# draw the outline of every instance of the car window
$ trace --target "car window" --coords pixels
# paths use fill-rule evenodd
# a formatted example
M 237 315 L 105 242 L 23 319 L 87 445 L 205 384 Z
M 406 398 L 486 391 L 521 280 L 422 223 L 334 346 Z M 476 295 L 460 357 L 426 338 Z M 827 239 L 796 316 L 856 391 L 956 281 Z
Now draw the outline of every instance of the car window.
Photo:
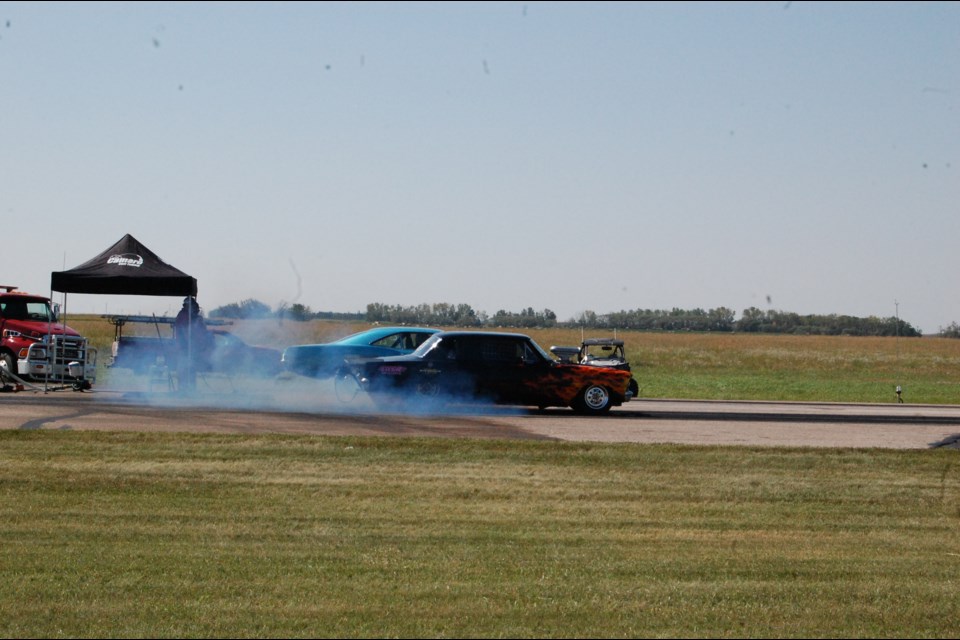
M 427 340 L 432 334 L 426 333 L 414 333 L 409 336 L 412 342 L 412 348 L 417 348 Z
M 416 349 L 434 334 L 423 332 L 417 332 L 403 331 L 384 336 L 368 343 L 373 346 L 401 350 L 412 351 Z M 347 342 L 349 339 L 344 339 L 339 342 Z M 355 341 L 350 340 L 351 343 Z M 347 337 L 352 338 L 353 336 Z
M 407 349 L 411 347 L 405 346 L 409 343 L 405 339 L 405 334 L 391 334 L 375 341 L 370 344 L 373 346 L 395 349 Z
M 541 361 L 540 355 L 526 343 L 523 343 L 523 360 L 525 364 L 535 364 Z
M 467 336 L 452 340 L 445 340 L 440 344 L 443 351 L 443 358 L 467 362 L 476 362 L 488 364 L 515 364 L 526 359 L 525 343 L 515 339 L 509 338 L 482 336 Z
M 461 340 L 451 338 L 447 338 L 438 342 L 430 352 L 431 359 L 438 360 L 463 360 L 463 349 L 461 345 Z
M 553 360 L 534 342 L 514 337 L 488 336 L 443 336 L 436 333 L 424 339 L 413 355 L 428 360 L 454 360 L 464 362 L 484 363 L 491 364 L 517 363 L 536 364 Z
M 523 344 L 513 340 L 495 339 L 487 339 L 480 342 L 479 359 L 485 362 L 494 363 L 516 363 L 522 360 L 524 356 Z

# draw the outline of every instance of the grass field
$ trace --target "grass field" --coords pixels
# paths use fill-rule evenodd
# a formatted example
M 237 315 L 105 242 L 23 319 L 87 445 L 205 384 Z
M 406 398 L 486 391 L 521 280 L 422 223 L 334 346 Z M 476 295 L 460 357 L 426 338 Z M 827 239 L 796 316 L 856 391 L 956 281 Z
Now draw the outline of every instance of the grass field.
M 960 467 L 955 450 L 917 451 L 768 449 L 393 438 L 356 438 L 32 431 L 0 433 L 0 634 L 13 637 L 955 637 L 960 606 Z
M 0 434 L 0 634 L 11 637 L 955 637 L 960 608 L 960 465 L 956 450 L 841 450 L 395 438 L 367 438 L 36 431 Z M 960 380 L 960 340 L 622 333 L 644 397 L 895 402 L 894 384 L 903 384 L 907 402 L 957 403 Z M 364 326 L 263 321 L 238 323 L 232 329 L 250 343 L 276 347 L 337 338 Z M 98 318 L 70 322 L 108 351 L 112 327 Z M 580 343 L 579 331 L 529 332 L 543 346 Z
M 960 404 L 960 340 L 944 338 L 881 338 L 713 333 L 657 333 L 620 331 L 617 335 L 625 340 L 627 355 L 641 388 L 640 397 L 649 398 L 896 403 L 896 386 L 902 386 L 904 402 L 926 404 Z M 346 324 L 322 321 L 298 322 L 272 320 L 240 321 L 228 328 L 249 343 L 278 348 L 298 344 L 328 341 L 370 327 L 364 323 Z M 113 337 L 113 326 L 97 316 L 77 316 L 68 322 L 92 340 L 106 360 Z M 546 349 L 554 345 L 580 345 L 581 331 L 572 329 L 524 330 Z M 149 335 L 156 329 L 149 325 L 128 325 L 126 331 L 140 330 Z M 109 381 L 109 372 L 101 368 L 99 379 Z M 603 332 L 590 332 L 587 337 L 610 335 Z

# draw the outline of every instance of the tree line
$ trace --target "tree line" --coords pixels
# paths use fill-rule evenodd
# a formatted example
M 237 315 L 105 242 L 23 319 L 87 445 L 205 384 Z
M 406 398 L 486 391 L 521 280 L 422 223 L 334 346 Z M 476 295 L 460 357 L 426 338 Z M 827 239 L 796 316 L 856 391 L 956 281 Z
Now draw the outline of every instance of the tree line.
M 887 336 L 921 337 L 922 333 L 907 322 L 897 318 L 863 317 L 833 314 L 801 314 L 776 310 L 763 310 L 753 307 L 744 310 L 738 320 L 733 310 L 724 307 L 713 309 L 631 310 L 598 315 L 588 311 L 581 315 L 576 324 L 596 328 L 614 328 L 659 331 L 740 332 L 816 335 Z
M 548 309 L 538 310 L 529 307 L 518 312 L 499 310 L 492 315 L 474 309 L 468 304 L 437 303 L 408 306 L 370 303 L 364 312 L 351 313 L 315 311 L 302 304 L 280 305 L 275 310 L 265 303 L 251 299 L 219 307 L 208 313 L 211 318 L 234 319 L 280 318 L 295 321 L 324 320 L 361 321 L 384 324 L 437 326 L 471 328 L 530 328 L 581 327 L 589 329 L 610 329 L 676 332 L 742 332 L 810 335 L 889 336 L 919 337 L 923 334 L 906 321 L 893 317 L 859 317 L 835 314 L 821 315 L 752 308 L 744 309 L 739 320 L 732 309 L 720 307 L 714 309 L 624 310 L 600 314 L 593 311 L 585 311 L 565 321 L 558 320 L 556 313 Z M 960 326 L 953 322 L 941 335 L 960 338 Z

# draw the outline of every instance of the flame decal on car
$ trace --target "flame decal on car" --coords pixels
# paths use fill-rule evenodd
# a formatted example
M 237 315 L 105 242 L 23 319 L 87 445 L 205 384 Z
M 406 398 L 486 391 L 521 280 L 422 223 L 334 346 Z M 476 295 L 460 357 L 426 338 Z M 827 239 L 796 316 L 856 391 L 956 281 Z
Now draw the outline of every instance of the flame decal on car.
M 588 386 L 598 384 L 609 389 L 618 402 L 625 398 L 631 377 L 629 372 L 611 369 L 605 369 L 576 365 L 551 367 L 543 376 L 524 382 L 521 386 L 532 395 L 546 395 L 554 397 L 563 405 L 568 405 L 574 402 L 580 392 Z

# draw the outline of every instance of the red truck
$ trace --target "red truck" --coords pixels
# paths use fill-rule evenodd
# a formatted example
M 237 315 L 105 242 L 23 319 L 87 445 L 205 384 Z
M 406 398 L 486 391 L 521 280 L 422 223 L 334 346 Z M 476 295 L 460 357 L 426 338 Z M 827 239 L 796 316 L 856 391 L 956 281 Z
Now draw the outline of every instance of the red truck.
M 76 390 L 89 389 L 96 376 L 96 349 L 88 346 L 87 340 L 76 331 L 58 321 L 57 308 L 48 297 L 21 292 L 14 286 L 0 285 L 0 377 L 5 378 L 69 384 Z

